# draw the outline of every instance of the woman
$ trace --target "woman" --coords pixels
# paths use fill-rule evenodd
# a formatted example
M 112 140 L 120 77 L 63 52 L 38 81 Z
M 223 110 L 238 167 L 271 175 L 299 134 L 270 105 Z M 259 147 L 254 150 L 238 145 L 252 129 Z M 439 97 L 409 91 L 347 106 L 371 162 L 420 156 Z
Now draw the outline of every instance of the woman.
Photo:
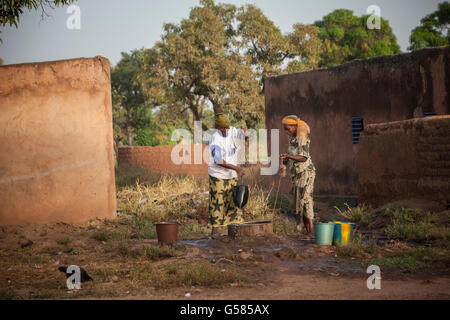
M 315 168 L 310 156 L 310 141 L 309 137 L 310 129 L 308 125 L 298 117 L 294 115 L 284 117 L 282 123 L 286 134 L 288 135 L 289 141 L 288 154 L 280 154 L 281 166 L 281 175 L 286 176 L 286 165 L 289 165 L 289 174 L 293 184 L 294 205 L 297 223 L 297 228 L 300 233 L 300 237 L 304 239 L 309 239 L 313 238 L 313 224 L 314 220 L 313 201 L 313 191 L 315 176 Z M 302 227 L 302 219 L 306 229 L 307 235 L 301 235 Z
M 214 239 L 219 238 L 218 227 L 225 227 L 229 224 L 243 222 L 242 217 L 238 216 L 238 209 L 233 200 L 232 188 L 237 185 L 237 176 L 241 177 L 245 174 L 243 169 L 238 166 L 238 150 L 239 145 L 238 140 L 244 138 L 245 129 L 241 125 L 241 130 L 231 127 L 228 117 L 224 114 L 217 114 L 215 117 L 215 126 L 217 130 L 213 135 L 210 143 L 211 159 L 208 168 L 210 191 L 209 211 L 212 228 L 211 237 Z

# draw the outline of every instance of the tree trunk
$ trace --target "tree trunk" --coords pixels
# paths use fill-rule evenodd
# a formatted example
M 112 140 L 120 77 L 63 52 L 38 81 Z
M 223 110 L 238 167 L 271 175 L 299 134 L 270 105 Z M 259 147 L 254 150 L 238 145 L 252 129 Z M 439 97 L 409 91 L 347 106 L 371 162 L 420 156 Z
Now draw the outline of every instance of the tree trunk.
M 128 128 L 127 131 L 127 137 L 129 146 L 133 146 L 134 145 L 133 134 L 131 128 Z

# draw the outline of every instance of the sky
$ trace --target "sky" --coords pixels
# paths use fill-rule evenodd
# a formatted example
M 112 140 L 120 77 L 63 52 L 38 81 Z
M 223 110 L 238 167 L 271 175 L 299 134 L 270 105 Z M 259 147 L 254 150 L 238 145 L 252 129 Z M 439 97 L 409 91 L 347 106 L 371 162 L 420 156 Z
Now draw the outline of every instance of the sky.
M 19 27 L 0 27 L 3 42 L 0 46 L 0 56 L 5 64 L 48 61 L 84 57 L 105 56 L 114 66 L 120 59 L 121 53 L 144 47 L 149 49 L 161 37 L 164 23 L 179 23 L 183 18 L 187 18 L 191 8 L 199 4 L 198 0 L 80 0 L 75 3 L 80 9 L 80 29 L 69 29 L 66 23 L 72 13 L 66 13 L 67 7 L 46 10 L 49 15 L 42 19 L 41 11 L 25 11 L 20 17 Z M 369 5 L 377 5 L 380 9 L 381 16 L 388 21 L 393 30 L 402 51 L 407 52 L 411 30 L 420 24 L 420 20 L 426 15 L 437 10 L 438 4 L 444 0 L 289 0 L 227 0 L 219 1 L 215 3 L 229 3 L 239 6 L 250 3 L 255 5 L 285 33 L 290 32 L 294 23 L 311 24 L 336 9 L 344 8 L 351 10 L 358 16 L 365 14 Z

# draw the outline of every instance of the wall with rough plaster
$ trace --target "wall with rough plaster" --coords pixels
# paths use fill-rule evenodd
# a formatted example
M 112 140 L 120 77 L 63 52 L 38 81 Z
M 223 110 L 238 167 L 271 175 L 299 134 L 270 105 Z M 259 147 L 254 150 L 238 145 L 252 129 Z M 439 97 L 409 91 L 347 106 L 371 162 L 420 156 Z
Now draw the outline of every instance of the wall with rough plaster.
M 359 201 L 377 206 L 396 200 L 415 199 L 425 199 L 439 202 L 443 205 L 450 204 L 450 116 L 434 116 L 425 118 L 368 125 L 361 135 L 357 159 L 357 166 L 359 175 L 358 182 L 358 191 Z
M 186 153 L 187 158 L 191 164 L 179 163 L 181 164 L 175 164 L 171 159 L 172 150 L 176 146 L 170 145 L 165 146 L 157 146 L 153 147 L 149 146 L 120 146 L 118 150 L 118 161 L 119 165 L 132 166 L 136 165 L 145 168 L 154 173 L 170 173 L 180 175 L 190 175 L 201 178 L 209 177 L 208 176 L 209 149 L 203 145 L 201 150 L 197 150 L 204 153 L 206 149 L 207 156 L 202 159 L 202 164 L 194 164 L 194 145 L 182 147 Z M 180 156 L 183 156 L 180 151 Z M 181 149 L 181 146 L 177 146 Z
M 110 64 L 106 58 L 98 56 L 94 58 L 85 58 L 47 62 L 0 66 L 0 224 L 63 222 L 82 222 L 94 218 L 115 218 L 116 202 L 115 189 L 110 78 Z
M 375 123 L 403 120 L 422 116 L 425 112 L 434 112 L 438 115 L 450 114 L 450 46 L 444 47 L 428 48 L 407 53 L 357 60 L 334 67 L 267 78 L 265 84 L 266 124 L 267 128 L 280 129 L 280 152 L 286 152 L 288 141 L 281 128 L 281 120 L 285 115 L 296 114 L 309 124 L 311 131 L 311 156 L 317 170 L 316 174 L 315 193 L 326 195 L 356 195 L 358 178 L 356 167 L 356 156 L 360 145 L 352 145 L 351 117 L 363 117 L 365 125 Z M 281 189 L 285 192 L 289 191 L 290 184 L 286 177 Z M 277 182 L 278 177 L 272 177 L 267 183 Z

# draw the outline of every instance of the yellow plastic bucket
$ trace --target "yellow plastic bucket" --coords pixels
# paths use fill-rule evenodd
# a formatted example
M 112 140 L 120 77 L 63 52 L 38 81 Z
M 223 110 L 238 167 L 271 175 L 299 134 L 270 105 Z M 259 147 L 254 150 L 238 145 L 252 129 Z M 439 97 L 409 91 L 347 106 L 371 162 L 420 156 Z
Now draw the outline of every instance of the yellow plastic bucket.
M 353 231 L 354 223 L 337 221 L 332 221 L 335 225 L 333 237 L 333 244 L 337 246 L 342 245 L 347 245 L 351 242 Z

